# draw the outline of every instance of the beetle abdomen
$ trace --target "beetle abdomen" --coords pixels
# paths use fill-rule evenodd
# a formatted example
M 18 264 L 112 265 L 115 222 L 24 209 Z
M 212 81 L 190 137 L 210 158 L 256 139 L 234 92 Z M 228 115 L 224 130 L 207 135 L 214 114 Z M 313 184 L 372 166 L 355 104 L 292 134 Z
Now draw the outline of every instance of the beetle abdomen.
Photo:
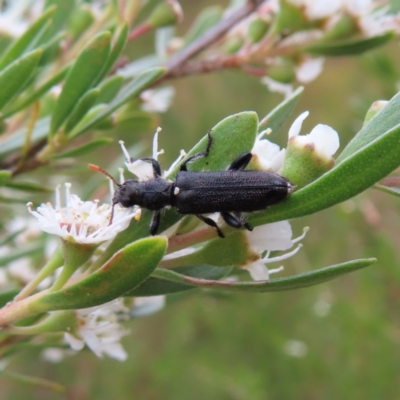
M 230 212 L 248 212 L 261 210 L 286 198 L 292 186 L 288 180 L 277 174 L 271 172 L 261 171 L 239 171 L 234 170 L 230 171 L 214 171 L 200 172 L 182 171 L 177 175 L 175 183 L 175 195 L 172 199 L 172 205 L 176 207 L 178 212 L 185 214 L 202 214 L 225 211 Z

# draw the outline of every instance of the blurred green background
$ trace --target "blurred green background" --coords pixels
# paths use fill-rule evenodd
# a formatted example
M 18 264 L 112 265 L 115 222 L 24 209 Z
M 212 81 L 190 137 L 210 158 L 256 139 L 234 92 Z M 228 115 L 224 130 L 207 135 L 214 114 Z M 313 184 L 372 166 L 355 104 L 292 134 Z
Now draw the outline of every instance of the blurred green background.
M 155 315 L 129 323 L 130 333 L 122 342 L 130 355 L 124 363 L 108 359 L 100 360 L 87 350 L 58 364 L 47 363 L 32 351 L 19 354 L 11 367 L 15 371 L 60 382 L 68 388 L 66 393 L 60 394 L 19 384 L 0 378 L 1 400 L 50 399 L 144 399 L 149 400 L 246 399 L 395 399 L 400 397 L 400 330 L 399 201 L 386 194 L 371 189 L 356 198 L 318 214 L 293 221 L 292 226 L 296 237 L 306 225 L 311 230 L 303 241 L 304 247 L 296 256 L 285 262 L 285 274 L 294 274 L 356 258 L 377 257 L 379 262 L 367 269 L 312 288 L 284 293 L 258 294 L 216 294 L 210 291 L 195 290 L 170 297 L 167 308 Z M 307 133 L 318 123 L 330 124 L 341 135 L 341 149 L 360 128 L 366 111 L 374 100 L 391 98 L 396 92 L 394 79 L 378 72 L 377 61 L 390 57 L 396 66 L 398 45 L 393 44 L 383 49 L 358 58 L 327 59 L 321 76 L 307 86 L 289 123 L 271 138 L 282 145 L 286 142 L 288 128 L 295 117 L 305 110 L 311 111 L 301 131 Z M 161 161 L 166 168 L 182 148 L 190 149 L 205 132 L 227 115 L 244 110 L 256 110 L 261 118 L 281 101 L 281 96 L 271 93 L 256 79 L 237 70 L 182 79 L 172 82 L 177 91 L 173 105 L 161 118 L 160 146 L 167 150 Z M 123 139 L 132 144 L 140 140 L 145 142 L 144 156 L 150 153 L 152 136 L 150 132 L 132 133 Z M 132 56 L 143 50 L 131 47 L 127 50 Z M 142 45 L 151 45 L 150 39 L 144 39 Z M 94 161 L 90 157 L 81 164 Z M 183 2 L 185 11 L 189 2 Z

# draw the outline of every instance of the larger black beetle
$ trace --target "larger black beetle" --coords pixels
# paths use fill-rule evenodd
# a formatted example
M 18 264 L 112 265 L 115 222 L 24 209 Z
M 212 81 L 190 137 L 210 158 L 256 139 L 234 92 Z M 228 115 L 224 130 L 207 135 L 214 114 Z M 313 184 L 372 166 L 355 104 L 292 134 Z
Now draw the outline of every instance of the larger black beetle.
M 141 158 L 152 163 L 154 178 L 144 181 L 129 179 L 120 184 L 101 168 L 90 164 L 90 168 L 104 173 L 116 182 L 117 188 L 113 197 L 113 207 L 119 203 L 126 208 L 136 205 L 154 211 L 150 227 L 150 232 L 153 236 L 157 233 L 160 223 L 161 211 L 164 207 L 173 206 L 180 214 L 193 214 L 207 224 L 215 228 L 222 239 L 224 234 L 214 220 L 203 215 L 204 214 L 219 212 L 226 223 L 235 228 L 244 227 L 251 231 L 252 229 L 241 213 L 263 210 L 268 206 L 279 202 L 285 199 L 294 187 L 289 180 L 275 173 L 257 170 L 244 170 L 252 158 L 251 152 L 247 152 L 239 156 L 226 171 L 210 171 L 196 172 L 187 170 L 187 164 L 195 159 L 208 156 L 212 145 L 212 136 L 208 132 L 208 143 L 206 151 L 193 155 L 183 162 L 174 182 L 170 182 L 161 176 L 161 169 L 158 161 L 152 158 Z

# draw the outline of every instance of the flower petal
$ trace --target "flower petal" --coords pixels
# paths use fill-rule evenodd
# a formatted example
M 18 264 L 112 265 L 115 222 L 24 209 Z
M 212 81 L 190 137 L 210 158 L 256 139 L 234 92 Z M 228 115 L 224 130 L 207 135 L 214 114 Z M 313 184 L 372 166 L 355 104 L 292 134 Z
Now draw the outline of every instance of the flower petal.
M 315 126 L 308 136 L 310 142 L 314 143 L 316 151 L 321 154 L 327 157 L 331 157 L 338 149 L 340 145 L 338 133 L 331 127 L 323 124 L 319 124 Z
M 299 117 L 298 116 L 291 126 L 288 133 L 289 139 L 294 136 L 298 136 L 300 133 L 303 121 L 308 117 L 309 113 L 309 111 L 305 111 L 307 112 L 303 112 Z
M 281 250 L 287 250 L 293 246 L 292 237 L 292 230 L 289 221 L 280 221 L 256 227 L 250 232 L 246 232 L 246 235 L 252 248 L 260 254 L 266 250 L 270 251 Z

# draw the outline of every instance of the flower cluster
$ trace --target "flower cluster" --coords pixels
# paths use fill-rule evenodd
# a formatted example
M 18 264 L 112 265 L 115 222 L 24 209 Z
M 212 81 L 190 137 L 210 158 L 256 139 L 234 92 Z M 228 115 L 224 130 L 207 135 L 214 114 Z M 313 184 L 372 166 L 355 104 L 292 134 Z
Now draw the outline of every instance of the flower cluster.
M 76 195 L 70 193 L 71 184 L 67 183 L 65 185 L 66 192 L 65 195 L 65 206 L 62 206 L 61 201 L 60 187 L 56 186 L 55 203 L 55 207 L 51 203 L 43 204 L 37 208 L 37 212 L 32 210 L 32 203 L 28 203 L 28 210 L 34 217 L 38 219 L 40 227 L 45 232 L 56 235 L 67 241 L 84 244 L 99 244 L 115 237 L 117 233 L 127 228 L 131 219 L 137 215 L 140 211 L 117 207 L 116 208 L 113 219 L 110 225 L 111 209 L 111 205 L 106 204 L 100 205 L 98 200 L 90 201 L 83 201 Z

